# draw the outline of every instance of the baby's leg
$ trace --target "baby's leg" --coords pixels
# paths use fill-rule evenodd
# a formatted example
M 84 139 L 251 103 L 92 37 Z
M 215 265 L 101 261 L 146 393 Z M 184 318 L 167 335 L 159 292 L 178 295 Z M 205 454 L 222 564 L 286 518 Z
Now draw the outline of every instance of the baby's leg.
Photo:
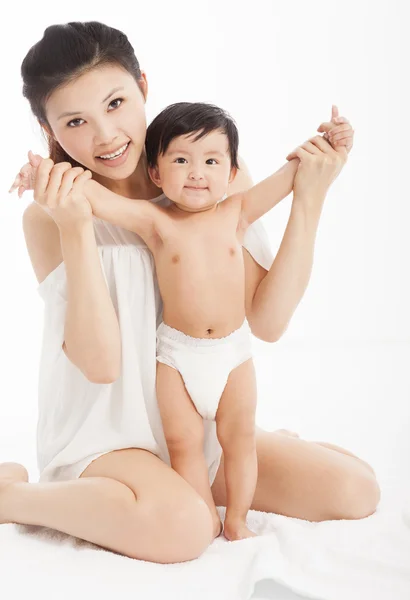
M 227 499 L 227 506 L 224 530 L 225 537 L 232 541 L 256 535 L 246 527 L 246 517 L 253 500 L 257 481 L 257 460 L 255 432 L 255 417 L 257 390 L 255 373 L 253 361 L 249 359 L 240 365 L 230 373 L 227 384 L 221 398 L 216 416 L 218 438 L 224 452 L 224 465 Z
M 202 497 L 208 506 L 214 521 L 214 532 L 216 537 L 221 533 L 222 525 L 213 498 L 209 481 L 208 469 L 203 451 L 204 437 L 203 419 L 197 411 L 186 389 L 181 375 L 177 370 L 157 361 L 156 391 L 158 403 L 172 468 L 186 480 Z

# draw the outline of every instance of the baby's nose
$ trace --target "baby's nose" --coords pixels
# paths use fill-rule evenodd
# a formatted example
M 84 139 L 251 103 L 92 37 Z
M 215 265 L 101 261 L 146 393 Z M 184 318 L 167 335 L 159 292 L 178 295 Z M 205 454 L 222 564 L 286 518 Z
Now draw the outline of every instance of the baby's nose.
M 193 180 L 202 179 L 203 177 L 202 173 L 198 170 L 194 170 L 196 171 L 191 171 L 189 178 Z

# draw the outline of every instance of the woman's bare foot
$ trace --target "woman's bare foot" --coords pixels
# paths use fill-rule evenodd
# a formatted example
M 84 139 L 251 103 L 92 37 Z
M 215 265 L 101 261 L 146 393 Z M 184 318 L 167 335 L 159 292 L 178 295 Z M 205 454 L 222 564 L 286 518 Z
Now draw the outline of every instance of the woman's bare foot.
M 224 536 L 230 541 L 235 541 L 257 536 L 257 534 L 248 529 L 245 521 L 236 519 L 237 520 L 233 520 L 225 519 L 224 528 Z
M 9 522 L 2 513 L 2 500 L 10 484 L 17 482 L 28 482 L 29 478 L 28 473 L 24 466 L 18 463 L 13 463 L 10 462 L 6 463 L 1 463 L 0 466 L 0 524 L 4 524 Z

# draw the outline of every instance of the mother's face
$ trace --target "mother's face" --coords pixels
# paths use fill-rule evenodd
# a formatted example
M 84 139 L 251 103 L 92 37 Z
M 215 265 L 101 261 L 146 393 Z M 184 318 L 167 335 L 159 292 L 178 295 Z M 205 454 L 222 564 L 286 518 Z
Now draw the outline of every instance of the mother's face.
M 133 77 L 119 66 L 107 65 L 92 70 L 82 75 L 74 81 L 54 91 L 46 103 L 46 115 L 54 136 L 67 154 L 88 169 L 105 177 L 118 180 L 127 178 L 135 171 L 144 145 L 146 132 L 145 102 L 147 87 L 144 73 L 140 82 L 141 90 Z M 114 161 L 98 158 L 102 155 L 112 154 L 124 147 L 129 142 L 124 159 Z

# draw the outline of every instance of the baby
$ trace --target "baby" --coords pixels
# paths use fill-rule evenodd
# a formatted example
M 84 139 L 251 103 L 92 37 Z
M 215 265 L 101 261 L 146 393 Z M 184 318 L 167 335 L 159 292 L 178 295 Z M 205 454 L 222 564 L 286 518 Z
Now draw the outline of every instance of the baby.
M 84 191 L 95 216 L 137 233 L 144 240 L 154 257 L 159 287 L 163 302 L 163 321 L 157 329 L 157 369 L 156 388 L 158 403 L 172 467 L 205 499 L 213 517 L 215 537 L 221 533 L 222 525 L 212 497 L 203 449 L 203 419 L 215 420 L 218 439 L 223 449 L 227 499 L 224 535 L 228 540 L 238 540 L 256 535 L 246 526 L 246 517 L 254 496 L 257 478 L 257 462 L 255 433 L 256 381 L 251 349 L 251 334 L 245 311 L 245 283 L 242 244 L 247 227 L 270 210 L 275 205 L 274 180 L 271 176 L 245 192 L 226 196 L 229 184 L 235 177 L 238 167 L 238 132 L 235 124 L 226 112 L 216 106 L 200 103 L 177 103 L 163 110 L 148 127 L 146 141 L 149 176 L 171 202 L 165 207 L 146 200 L 132 200 L 115 194 L 91 179 L 85 183 Z

